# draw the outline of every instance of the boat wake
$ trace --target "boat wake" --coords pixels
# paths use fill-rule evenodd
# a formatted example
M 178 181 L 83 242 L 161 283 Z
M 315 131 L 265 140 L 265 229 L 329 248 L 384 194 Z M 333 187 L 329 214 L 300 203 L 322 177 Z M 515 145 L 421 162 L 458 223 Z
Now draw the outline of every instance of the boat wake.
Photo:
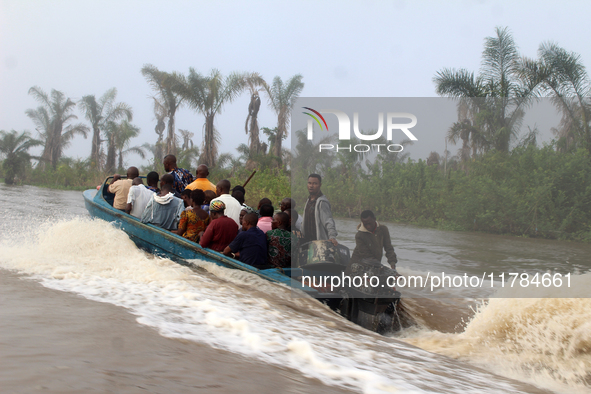
M 0 242 L 0 267 L 18 271 L 50 288 L 75 293 L 92 300 L 109 303 L 126 308 L 136 316 L 138 323 L 155 328 L 162 336 L 200 342 L 272 364 L 296 369 L 327 384 L 340 386 L 367 393 L 388 392 L 417 393 L 423 392 L 458 393 L 536 392 L 532 388 L 391 338 L 385 338 L 360 328 L 340 317 L 323 305 L 310 298 L 293 298 L 291 288 L 271 283 L 247 272 L 226 269 L 198 260 L 193 261 L 197 268 L 192 269 L 145 253 L 137 248 L 125 233 L 107 222 L 82 218 L 44 224 L 34 233 L 13 234 Z M 500 344 L 508 335 L 491 335 L 501 329 L 503 319 L 493 320 L 485 331 L 487 319 L 501 312 L 500 300 L 492 300 L 461 335 L 432 333 L 407 334 L 407 341 L 428 349 L 470 361 L 479 337 Z M 577 356 L 579 362 L 586 360 L 589 343 L 582 331 L 578 331 L 580 344 L 568 354 Z M 521 336 L 514 336 L 523 349 L 527 346 L 528 338 L 524 330 Z M 540 354 L 557 350 L 540 348 Z M 581 319 L 591 321 L 581 309 Z M 581 368 L 588 370 L 588 363 Z

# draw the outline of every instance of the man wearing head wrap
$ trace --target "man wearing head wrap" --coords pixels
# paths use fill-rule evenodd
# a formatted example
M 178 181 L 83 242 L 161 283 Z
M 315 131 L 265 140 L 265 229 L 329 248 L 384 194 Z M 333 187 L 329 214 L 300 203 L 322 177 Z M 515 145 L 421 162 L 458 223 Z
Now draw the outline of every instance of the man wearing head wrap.
M 238 233 L 238 226 L 235 221 L 224 214 L 226 206 L 221 200 L 213 200 L 210 204 L 209 209 L 211 220 L 211 222 L 200 239 L 200 245 L 205 248 L 209 248 L 218 252 L 222 252 L 234 239 Z

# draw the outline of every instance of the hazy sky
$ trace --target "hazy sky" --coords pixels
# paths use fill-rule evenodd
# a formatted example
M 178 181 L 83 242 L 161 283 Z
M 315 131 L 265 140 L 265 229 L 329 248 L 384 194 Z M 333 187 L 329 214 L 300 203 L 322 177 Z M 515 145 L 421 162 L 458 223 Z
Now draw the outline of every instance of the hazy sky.
M 141 128 L 142 134 L 133 143 L 155 142 L 154 117 L 149 97 L 153 93 L 140 72 L 143 65 L 149 63 L 164 71 L 188 72 L 189 66 L 206 75 L 214 67 L 225 75 L 234 71 L 257 71 L 270 83 L 275 76 L 287 79 L 298 73 L 302 74 L 305 85 L 302 97 L 435 97 L 432 79 L 437 70 L 446 67 L 465 68 L 478 71 L 485 36 L 493 36 L 495 26 L 509 26 L 521 54 L 535 58 L 539 43 L 550 40 L 581 55 L 585 65 L 591 64 L 590 25 L 591 1 L 522 1 L 301 1 L 67 1 L 0 0 L 0 129 L 34 130 L 34 125 L 24 112 L 39 105 L 28 93 L 29 87 L 38 86 L 47 92 L 55 88 L 75 100 L 89 94 L 99 97 L 110 87 L 118 88 L 118 100 L 130 104 L 134 111 L 133 123 Z M 219 151 L 235 153 L 235 146 L 247 140 L 244 128 L 249 98 L 246 92 L 216 117 L 216 126 L 224 138 Z M 201 145 L 204 117 L 185 107 L 179 110 L 175 126 L 195 132 L 195 144 Z M 90 153 L 90 140 L 77 137 L 65 155 L 86 158 Z M 263 96 L 264 105 L 259 114 L 260 127 L 275 127 L 276 119 Z M 85 121 L 77 109 L 80 120 Z

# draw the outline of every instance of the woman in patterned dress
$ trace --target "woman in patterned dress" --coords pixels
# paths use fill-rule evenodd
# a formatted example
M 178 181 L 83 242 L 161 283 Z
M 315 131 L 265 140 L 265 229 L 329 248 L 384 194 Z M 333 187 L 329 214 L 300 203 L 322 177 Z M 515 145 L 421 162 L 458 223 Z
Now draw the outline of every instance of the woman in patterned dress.
M 205 194 L 201 189 L 196 189 L 191 192 L 191 203 L 192 209 L 183 211 L 181 215 L 179 225 L 175 233 L 181 235 L 191 241 L 198 243 L 200 237 L 203 233 L 210 222 L 210 217 L 208 213 L 204 211 L 201 207 L 205 198 Z

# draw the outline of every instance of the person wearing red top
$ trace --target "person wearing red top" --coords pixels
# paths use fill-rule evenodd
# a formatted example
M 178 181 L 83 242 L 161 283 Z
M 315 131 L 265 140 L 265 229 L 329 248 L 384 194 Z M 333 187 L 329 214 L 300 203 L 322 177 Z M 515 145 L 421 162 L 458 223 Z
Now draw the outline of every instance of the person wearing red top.
M 211 249 L 216 251 L 221 252 L 234 240 L 238 233 L 238 226 L 234 220 L 224 215 L 225 205 L 222 201 L 215 200 L 211 202 L 209 209 L 211 220 L 211 222 L 201 237 L 199 242 L 202 247 Z

